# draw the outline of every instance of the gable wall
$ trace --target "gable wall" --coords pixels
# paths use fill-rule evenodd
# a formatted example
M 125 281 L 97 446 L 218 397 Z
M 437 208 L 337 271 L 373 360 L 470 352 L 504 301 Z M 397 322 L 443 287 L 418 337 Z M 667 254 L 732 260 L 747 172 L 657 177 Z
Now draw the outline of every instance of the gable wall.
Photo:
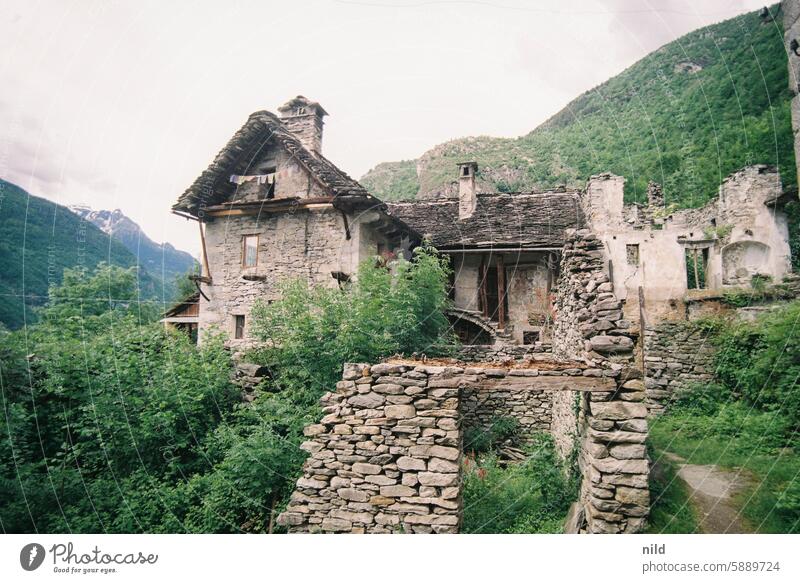
M 272 147 L 265 150 L 263 154 L 240 171 L 241 174 L 249 175 L 262 174 L 266 172 L 268 163 L 274 161 L 276 172 L 276 180 L 274 198 L 312 198 L 328 196 L 329 194 L 294 157 L 290 156 L 283 148 Z M 253 181 L 238 186 L 231 200 L 253 202 L 264 199 L 268 185 L 261 185 Z

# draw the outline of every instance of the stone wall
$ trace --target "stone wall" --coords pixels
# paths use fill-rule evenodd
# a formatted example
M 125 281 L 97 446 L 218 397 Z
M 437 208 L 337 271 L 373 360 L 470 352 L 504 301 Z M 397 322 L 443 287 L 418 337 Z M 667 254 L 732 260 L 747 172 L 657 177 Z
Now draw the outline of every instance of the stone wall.
M 310 454 L 287 509 L 278 519 L 290 532 L 457 533 L 461 520 L 462 428 L 483 419 L 480 409 L 509 411 L 507 403 L 518 402 L 509 410 L 516 415 L 529 414 L 531 429 L 550 429 L 560 454 L 568 459 L 575 448 L 582 477 L 580 497 L 567 528 L 570 532 L 607 533 L 637 532 L 643 525 L 649 507 L 648 468 L 644 446 L 647 430 L 644 384 L 631 369 L 598 369 L 572 363 L 519 363 L 507 368 L 487 366 L 430 366 L 408 361 L 374 365 L 348 364 L 335 392 L 324 395 L 325 415 L 319 423 L 304 429 L 309 439 L 301 446 Z
M 623 317 L 621 304 L 614 292 L 614 285 L 609 279 L 602 242 L 590 230 L 569 230 L 563 253 L 555 303 L 556 314 L 553 336 L 553 352 L 556 357 L 602 363 L 610 361 L 618 363 L 630 361 L 639 329 Z
M 560 395 L 553 400 L 551 431 L 561 454 L 568 457 L 577 438 L 579 448 L 576 453 L 581 474 L 580 495 L 568 519 L 565 531 L 576 533 L 635 533 L 644 527 L 649 510 L 649 465 L 646 452 L 647 424 L 646 392 L 642 372 L 633 368 L 639 336 L 639 328 L 625 317 L 609 272 L 607 256 L 602 241 L 590 230 L 567 231 L 555 303 L 556 315 L 553 337 L 553 356 L 580 361 L 586 369 L 583 374 L 599 375 L 614 379 L 614 387 L 601 390 L 601 386 L 575 394 Z M 611 189 L 621 190 L 621 183 L 613 177 L 605 177 Z M 604 213 L 622 211 L 622 198 L 618 197 L 619 208 L 605 208 Z M 599 212 L 588 204 L 586 215 L 592 217 Z M 589 196 L 589 203 L 597 203 L 601 198 Z
M 484 383 L 478 383 L 464 388 L 461 393 L 463 426 L 465 430 L 472 427 L 488 429 L 498 417 L 511 417 L 519 422 L 522 440 L 524 440 L 536 431 L 550 431 L 552 423 L 552 391 L 536 388 L 535 382 L 529 384 L 511 385 L 501 384 L 497 386 Z M 520 377 L 532 379 L 540 373 L 536 370 L 528 370 L 482 369 L 487 378 L 504 378 L 508 372 L 517 373 Z
M 343 377 L 336 390 L 323 396 L 325 415 L 319 424 L 306 427 L 305 434 L 310 438 L 301 446 L 310 454 L 287 509 L 279 518 L 279 523 L 288 527 L 289 532 L 408 533 L 457 533 L 460 517 L 461 435 L 459 413 L 458 386 L 467 378 L 430 378 L 432 372 L 444 372 L 448 369 L 379 364 L 375 365 L 346 364 Z
M 572 391 L 552 391 L 551 396 L 551 425 L 549 429 L 554 441 L 556 449 L 562 459 L 566 461 L 570 459 L 578 443 L 580 422 L 579 416 L 580 412 L 580 393 Z
M 521 361 L 535 354 L 542 355 L 551 353 L 552 347 L 550 343 L 542 342 L 536 342 L 535 344 L 527 345 L 500 344 L 492 345 L 459 345 L 454 356 L 458 359 L 465 362 L 492 362 L 501 363 L 509 361 Z
M 690 322 L 666 322 L 645 330 L 645 379 L 647 402 L 651 412 L 655 414 L 662 413 L 676 390 L 688 387 L 692 384 L 712 381 L 714 369 L 714 348 L 709 339 L 708 334 Z
M 580 413 L 582 438 L 578 464 L 582 475 L 580 499 L 567 526 L 567 532 L 606 533 L 637 533 L 645 526 L 650 502 L 648 482 L 649 468 L 645 445 L 648 429 L 644 385 L 640 379 L 630 379 L 623 382 L 616 392 L 595 392 L 583 394 Z

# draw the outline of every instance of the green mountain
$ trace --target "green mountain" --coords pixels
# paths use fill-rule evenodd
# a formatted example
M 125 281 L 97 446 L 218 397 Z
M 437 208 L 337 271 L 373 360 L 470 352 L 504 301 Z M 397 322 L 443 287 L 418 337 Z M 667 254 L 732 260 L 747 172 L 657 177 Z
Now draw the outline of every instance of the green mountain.
M 620 74 L 575 99 L 563 109 L 529 134 L 515 139 L 476 137 L 457 139 L 435 147 L 415 160 L 379 164 L 360 180 L 367 189 L 384 200 L 408 199 L 446 191 L 455 179 L 457 162 L 476 160 L 479 165 L 478 183 L 481 190 L 511 192 L 558 186 L 583 187 L 589 175 L 607 171 L 626 177 L 626 199 L 643 201 L 649 179 L 663 184 L 668 202 L 684 207 L 700 206 L 716 194 L 721 180 L 733 171 L 751 163 L 766 163 L 779 166 L 785 186 L 797 185 L 790 117 L 787 60 L 783 43 L 781 19 L 777 5 L 770 9 L 776 20 L 750 13 L 695 31 L 656 50 Z
M 34 308 L 45 303 L 50 283 L 60 283 L 65 267 L 85 266 L 90 269 L 103 262 L 122 267 L 137 266 L 137 258 L 125 246 L 65 207 L 32 195 L 11 183 L 0 179 L 0 323 L 11 329 L 18 328 L 37 319 Z M 143 299 L 153 299 L 160 296 L 162 285 L 159 279 L 140 268 L 139 273 L 140 292 Z

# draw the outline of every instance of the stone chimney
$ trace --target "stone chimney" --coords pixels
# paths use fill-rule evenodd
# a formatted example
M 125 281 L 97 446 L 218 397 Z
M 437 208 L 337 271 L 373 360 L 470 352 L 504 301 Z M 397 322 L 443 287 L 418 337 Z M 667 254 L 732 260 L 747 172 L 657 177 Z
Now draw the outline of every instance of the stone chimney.
M 303 96 L 297 96 L 278 108 L 280 118 L 287 129 L 298 138 L 305 148 L 316 154 L 321 154 L 321 146 L 323 130 L 323 116 L 328 115 L 319 103 L 311 101 Z
M 469 218 L 474 214 L 477 204 L 477 198 L 475 181 L 475 177 L 478 167 L 476 162 L 458 163 L 459 210 L 459 220 L 464 220 Z

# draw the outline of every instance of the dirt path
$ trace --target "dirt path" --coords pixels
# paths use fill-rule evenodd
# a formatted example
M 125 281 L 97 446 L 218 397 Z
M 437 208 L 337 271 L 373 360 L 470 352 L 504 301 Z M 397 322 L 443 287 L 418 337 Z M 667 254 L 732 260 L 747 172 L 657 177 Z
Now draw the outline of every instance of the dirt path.
M 685 482 L 690 493 L 690 501 L 698 511 L 699 528 L 702 533 L 753 533 L 752 529 L 740 515 L 739 510 L 733 499 L 738 493 L 752 485 L 753 479 L 745 470 L 728 470 L 715 465 L 701 465 L 687 464 L 684 459 L 668 452 L 665 456 L 678 464 L 678 476 Z

